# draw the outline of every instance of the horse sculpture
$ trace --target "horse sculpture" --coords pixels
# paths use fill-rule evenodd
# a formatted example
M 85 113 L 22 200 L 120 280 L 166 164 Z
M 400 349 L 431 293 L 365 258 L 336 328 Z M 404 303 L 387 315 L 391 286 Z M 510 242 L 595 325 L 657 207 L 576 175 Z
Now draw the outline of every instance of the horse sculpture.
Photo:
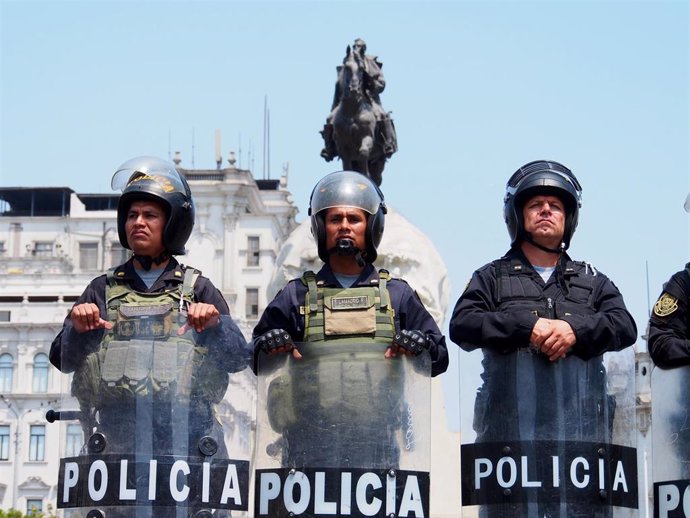
M 383 136 L 379 130 L 379 122 L 371 98 L 366 89 L 366 67 L 363 55 L 353 50 L 348 45 L 346 56 L 339 70 L 338 85 L 340 100 L 329 118 L 333 125 L 333 138 L 337 155 L 341 158 L 345 170 L 357 171 L 371 178 L 377 185 L 381 184 L 383 171 L 387 156 L 384 149 Z

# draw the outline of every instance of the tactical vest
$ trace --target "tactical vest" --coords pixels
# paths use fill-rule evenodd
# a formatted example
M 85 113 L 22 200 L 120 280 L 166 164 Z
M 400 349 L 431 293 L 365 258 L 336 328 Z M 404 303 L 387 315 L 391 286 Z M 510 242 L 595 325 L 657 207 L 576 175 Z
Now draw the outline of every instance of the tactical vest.
M 207 359 L 207 348 L 194 343 L 191 329 L 179 337 L 177 331 L 186 320 L 186 308 L 194 299 L 194 285 L 200 274 L 198 270 L 187 268 L 181 286 L 158 293 L 139 293 L 120 282 L 113 269 L 108 272 L 106 295 L 107 318 L 114 326 L 106 331 L 98 350 L 88 355 L 83 366 L 76 371 L 73 383 L 73 392 L 82 405 L 88 408 L 97 408 L 109 401 L 121 401 L 131 398 L 154 395 L 163 400 L 188 401 L 193 391 L 199 393 L 216 402 L 222 397 L 227 386 L 227 374 L 214 367 Z
M 324 287 L 324 281 L 317 281 L 313 271 L 306 271 L 301 280 L 308 290 L 305 296 L 305 304 L 299 309 L 305 316 L 304 342 L 321 342 L 351 344 L 367 341 L 390 344 L 395 331 L 394 314 L 390 299 L 387 283 L 391 278 L 387 270 L 380 270 L 378 278 L 372 281 L 371 286 L 361 286 L 346 288 L 334 288 Z
M 594 286 L 597 272 L 586 263 L 567 261 L 564 266 L 558 265 L 554 272 L 560 293 L 555 297 L 550 297 L 545 293 L 542 285 L 536 280 L 532 271 L 526 268 L 519 259 L 502 259 L 494 263 L 497 274 L 495 299 L 499 311 L 511 311 L 527 309 L 538 316 L 548 318 L 560 318 L 574 314 L 591 314 L 595 312 L 594 303 Z M 587 273 L 591 269 L 593 273 Z

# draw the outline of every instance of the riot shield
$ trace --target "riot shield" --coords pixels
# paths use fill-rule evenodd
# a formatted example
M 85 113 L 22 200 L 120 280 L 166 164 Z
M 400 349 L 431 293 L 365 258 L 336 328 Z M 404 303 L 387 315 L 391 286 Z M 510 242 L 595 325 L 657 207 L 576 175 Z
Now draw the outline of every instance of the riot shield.
M 635 421 L 634 358 L 632 350 L 606 354 L 586 361 L 572 355 L 553 363 L 534 349 L 520 349 L 507 355 L 482 348 L 461 361 L 461 481 L 462 515 L 489 518 L 633 517 L 638 506 Z M 467 382 L 479 371 L 481 375 L 478 386 Z M 481 370 L 477 367 L 481 356 Z
M 261 354 L 259 359 L 254 517 L 319 516 L 429 517 L 430 411 L 430 358 L 427 353 L 414 357 L 384 358 L 385 345 L 368 343 L 343 344 L 303 343 L 297 345 L 303 357 L 299 360 L 285 354 L 273 356 Z
M 654 500 L 654 518 L 690 518 L 690 365 L 667 370 L 656 367 L 652 370 L 651 385 L 653 398 L 652 403 L 652 453 Z
M 128 318 L 118 322 L 96 350 L 87 355 L 74 371 L 70 390 L 61 403 L 62 411 L 46 417 L 60 419 L 62 430 L 74 430 L 78 423 L 84 437 L 81 448 L 68 447 L 61 457 L 56 504 L 67 517 L 76 516 L 92 518 L 192 518 L 228 517 L 232 511 L 246 511 L 248 507 L 251 448 L 251 425 L 254 403 L 251 396 L 254 392 L 253 373 L 248 369 L 252 354 L 229 316 L 221 317 L 219 324 L 200 333 L 168 323 L 165 313 L 155 314 L 139 308 Z M 63 341 L 63 355 L 80 345 L 72 343 L 68 348 Z

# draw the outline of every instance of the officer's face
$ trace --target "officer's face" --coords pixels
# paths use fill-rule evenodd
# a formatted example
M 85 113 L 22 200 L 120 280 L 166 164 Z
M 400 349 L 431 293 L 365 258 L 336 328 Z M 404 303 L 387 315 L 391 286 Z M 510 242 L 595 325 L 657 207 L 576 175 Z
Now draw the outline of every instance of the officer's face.
M 365 241 L 366 225 L 367 220 L 365 211 L 361 209 L 352 207 L 336 207 L 327 209 L 325 216 L 326 246 L 329 250 L 336 246 L 337 241 L 341 239 L 349 239 L 353 241 L 355 246 L 361 250 L 365 249 L 366 245 Z
M 153 201 L 133 201 L 128 211 L 125 226 L 125 230 L 129 246 L 135 254 L 156 257 L 164 252 L 165 248 L 163 244 L 163 232 L 166 220 L 166 213 L 162 205 Z
M 563 202 L 558 198 L 554 196 L 547 196 L 537 195 L 527 200 L 523 208 L 523 213 L 524 227 L 526 232 L 532 235 L 533 240 L 542 245 L 555 248 L 559 246 L 563 239 L 565 223 L 565 208 Z

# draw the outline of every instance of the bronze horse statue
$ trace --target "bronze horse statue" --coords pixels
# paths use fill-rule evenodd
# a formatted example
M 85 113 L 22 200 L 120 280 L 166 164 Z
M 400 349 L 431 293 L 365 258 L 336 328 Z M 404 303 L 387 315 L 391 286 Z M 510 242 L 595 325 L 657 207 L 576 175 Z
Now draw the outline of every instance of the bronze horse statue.
M 340 101 L 329 117 L 329 122 L 332 122 L 332 133 L 336 153 L 341 159 L 345 170 L 357 171 L 371 178 L 377 185 L 381 184 L 383 171 L 386 160 L 392 153 L 386 153 L 384 146 L 384 137 L 379 126 L 383 122 L 377 115 L 377 110 L 382 113 L 382 108 L 373 106 L 372 96 L 367 91 L 365 57 L 348 46 L 347 53 L 339 70 L 337 89 L 340 95 Z M 389 125 L 393 122 L 388 119 Z

